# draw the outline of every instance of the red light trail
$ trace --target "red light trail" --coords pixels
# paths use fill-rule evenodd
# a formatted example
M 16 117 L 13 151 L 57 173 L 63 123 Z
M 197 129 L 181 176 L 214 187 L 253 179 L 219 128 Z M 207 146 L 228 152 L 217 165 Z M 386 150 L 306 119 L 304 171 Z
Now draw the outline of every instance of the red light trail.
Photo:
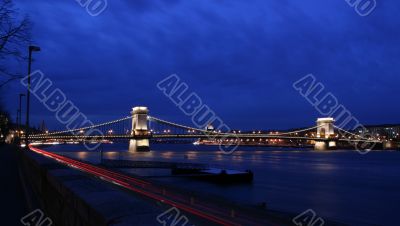
M 62 163 L 73 167 L 78 169 L 82 171 L 99 177 L 104 180 L 111 182 L 127 189 L 135 192 L 150 198 L 164 203 L 170 205 L 194 215 L 199 217 L 221 225 L 242 225 L 240 224 L 226 220 L 222 218 L 205 212 L 194 208 L 185 204 L 177 202 L 172 200 L 173 197 L 162 196 L 148 191 L 143 190 L 143 188 L 148 188 L 153 187 L 151 183 L 138 179 L 133 178 L 122 174 L 105 169 L 85 163 L 72 159 L 53 153 L 29 146 L 31 150 L 37 153 L 48 157 L 56 160 Z
M 59 162 L 78 169 L 89 174 L 96 176 L 103 180 L 116 184 L 124 188 L 152 199 L 172 206 L 204 219 L 224 226 L 247 225 L 265 225 L 266 222 L 260 223 L 255 223 L 247 217 L 240 215 L 233 219 L 230 215 L 230 211 L 225 210 L 225 211 L 217 207 L 216 208 L 208 206 L 190 203 L 190 197 L 185 197 L 181 194 L 177 193 L 173 194 L 173 193 L 151 183 L 143 180 L 134 178 L 123 174 L 85 163 L 50 152 L 29 146 L 30 150 L 58 161 Z M 227 220 L 224 218 L 229 218 L 235 221 Z

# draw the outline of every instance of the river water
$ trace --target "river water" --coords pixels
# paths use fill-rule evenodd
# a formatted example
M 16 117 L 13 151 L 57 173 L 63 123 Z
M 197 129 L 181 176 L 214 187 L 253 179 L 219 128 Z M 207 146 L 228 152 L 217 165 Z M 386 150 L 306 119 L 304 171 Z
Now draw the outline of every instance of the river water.
M 155 180 L 181 185 L 186 188 L 225 197 L 235 201 L 247 204 L 267 203 L 268 208 L 296 213 L 300 213 L 308 209 L 313 209 L 318 216 L 352 225 L 398 225 L 398 213 L 400 213 L 400 151 L 372 151 L 364 156 L 355 151 L 342 150 L 330 151 L 316 151 L 304 149 L 273 148 L 259 147 L 240 147 L 239 150 L 230 155 L 224 155 L 215 146 L 197 146 L 186 144 L 153 144 L 151 153 L 127 153 L 127 144 L 102 144 L 103 158 L 109 159 L 149 160 L 200 163 L 206 163 L 219 168 L 244 170 L 248 169 L 254 171 L 254 180 L 252 184 L 230 185 L 221 185 L 179 177 L 169 177 L 169 171 L 163 170 L 132 170 L 136 173 L 146 176 L 150 176 Z M 50 147 L 46 149 L 71 157 L 96 163 L 100 161 L 100 153 L 95 151 L 87 151 L 82 145 L 60 145 Z

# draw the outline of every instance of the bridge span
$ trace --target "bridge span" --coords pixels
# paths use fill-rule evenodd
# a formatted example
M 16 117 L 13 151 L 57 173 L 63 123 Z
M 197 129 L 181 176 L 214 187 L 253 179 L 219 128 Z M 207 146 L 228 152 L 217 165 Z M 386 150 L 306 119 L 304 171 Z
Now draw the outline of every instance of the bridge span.
M 223 131 L 219 130 L 218 126 L 204 129 L 196 128 L 171 122 L 151 116 L 147 107 L 134 107 L 130 116 L 115 120 L 91 126 L 60 131 L 49 132 L 29 135 L 29 141 L 48 140 L 74 140 L 90 142 L 98 142 L 102 140 L 129 140 L 129 152 L 150 151 L 150 140 L 155 139 L 159 140 L 166 139 L 197 139 L 208 140 L 225 145 L 236 146 L 240 145 L 244 139 L 263 139 L 267 140 L 271 139 L 311 141 L 317 150 L 335 149 L 339 142 L 348 142 L 358 146 L 361 142 L 367 148 L 372 146 L 378 143 L 382 144 L 382 141 L 369 137 L 364 137 L 345 130 L 334 125 L 335 120 L 332 118 L 320 118 L 316 120 L 317 125 L 312 127 L 299 130 L 285 132 L 265 133 L 241 133 L 234 131 Z M 310 137 L 308 133 L 312 134 Z

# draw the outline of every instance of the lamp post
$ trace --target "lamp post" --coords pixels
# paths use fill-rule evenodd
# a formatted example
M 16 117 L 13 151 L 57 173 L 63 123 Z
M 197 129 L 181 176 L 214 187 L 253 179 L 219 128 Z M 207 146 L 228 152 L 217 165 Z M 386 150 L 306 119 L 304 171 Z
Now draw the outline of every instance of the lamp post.
M 21 93 L 19 95 L 19 108 L 18 110 L 17 121 L 18 135 L 20 136 L 21 127 L 22 121 L 22 97 L 26 96 L 25 94 Z
M 40 47 L 34 46 L 29 46 L 29 50 L 28 67 L 28 80 L 27 95 L 27 99 L 26 118 L 26 124 L 25 139 L 25 143 L 26 147 L 28 147 L 28 143 L 29 127 L 29 118 L 30 102 L 30 98 L 31 80 L 31 75 L 30 77 L 31 72 L 32 54 L 32 52 L 36 51 L 40 51 Z
M 19 126 L 20 128 L 19 123 L 19 109 L 17 109 L 16 120 L 16 124 L 17 134 L 19 137 Z

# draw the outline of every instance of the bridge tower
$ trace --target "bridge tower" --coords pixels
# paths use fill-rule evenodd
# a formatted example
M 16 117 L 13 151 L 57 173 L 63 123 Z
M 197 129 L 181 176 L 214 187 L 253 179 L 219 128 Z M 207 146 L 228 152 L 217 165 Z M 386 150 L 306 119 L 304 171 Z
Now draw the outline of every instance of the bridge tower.
M 323 138 L 328 139 L 332 138 L 335 134 L 334 131 L 334 127 L 333 125 L 335 121 L 334 118 L 318 118 L 316 122 L 318 127 L 317 130 L 317 138 Z M 336 141 L 331 140 L 329 141 L 317 141 L 315 144 L 315 150 L 323 150 L 332 149 L 336 148 Z
M 129 148 L 129 152 L 141 152 L 150 151 L 150 147 L 149 142 L 150 134 L 148 128 L 148 113 L 149 111 L 147 107 L 141 107 L 135 107 L 133 108 L 131 113 L 133 117 L 132 118 L 132 127 L 131 134 L 134 138 L 130 140 Z

